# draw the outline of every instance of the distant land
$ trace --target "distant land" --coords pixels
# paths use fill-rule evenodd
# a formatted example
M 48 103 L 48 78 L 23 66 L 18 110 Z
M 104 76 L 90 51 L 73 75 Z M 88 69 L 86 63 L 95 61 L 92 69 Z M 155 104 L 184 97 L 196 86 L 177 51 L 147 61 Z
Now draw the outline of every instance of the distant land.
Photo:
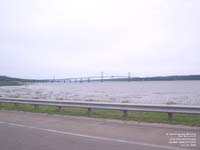
M 16 78 L 5 76 L 0 76 L 0 81 L 22 81 L 23 79 Z
M 164 76 L 148 77 L 133 77 L 129 79 L 132 81 L 166 81 L 181 80 L 200 80 L 200 75 L 181 75 L 177 76 Z M 126 78 L 123 78 L 119 79 L 112 79 L 115 80 L 119 80 L 124 81 L 122 80 L 127 80 L 127 78 L 125 79 Z
M 133 77 L 129 78 L 130 81 L 167 81 L 184 80 L 200 80 L 200 75 L 180 75 L 176 76 L 164 76 L 148 77 Z M 0 76 L 0 82 L 18 82 L 35 81 L 42 81 L 46 80 L 46 81 L 49 79 L 42 79 L 44 80 L 36 79 L 28 79 L 16 78 L 5 76 Z M 127 78 L 123 78 L 111 79 L 104 79 L 104 81 L 127 81 L 128 79 L 128 76 Z M 58 78 L 57 80 L 59 80 Z

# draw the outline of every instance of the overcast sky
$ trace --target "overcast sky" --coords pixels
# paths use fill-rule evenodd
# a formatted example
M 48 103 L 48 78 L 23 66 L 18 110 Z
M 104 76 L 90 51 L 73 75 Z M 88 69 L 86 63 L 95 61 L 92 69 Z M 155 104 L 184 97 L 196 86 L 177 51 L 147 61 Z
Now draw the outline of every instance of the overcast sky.
M 200 0 L 95 0 L 0 0 L 0 75 L 5 75 L 24 78 L 51 78 L 54 76 L 58 78 L 86 76 L 91 75 L 99 75 L 103 70 L 105 75 L 127 75 L 127 72 L 131 72 L 132 76 L 178 75 L 183 74 L 200 74 Z

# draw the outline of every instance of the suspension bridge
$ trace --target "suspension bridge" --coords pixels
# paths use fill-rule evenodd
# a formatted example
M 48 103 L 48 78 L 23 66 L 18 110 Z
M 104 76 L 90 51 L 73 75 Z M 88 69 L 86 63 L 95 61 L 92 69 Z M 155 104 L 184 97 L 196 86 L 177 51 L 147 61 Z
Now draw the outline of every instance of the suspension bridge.
M 74 83 L 91 82 L 98 81 L 102 82 L 107 81 L 131 81 L 133 79 L 130 74 L 129 72 L 127 76 L 119 76 L 113 75 L 109 76 L 105 76 L 103 72 L 102 71 L 100 76 L 96 76 L 82 77 L 77 77 L 67 78 L 59 79 L 55 79 L 55 77 L 52 79 L 36 80 L 25 80 L 22 82 L 27 83 Z

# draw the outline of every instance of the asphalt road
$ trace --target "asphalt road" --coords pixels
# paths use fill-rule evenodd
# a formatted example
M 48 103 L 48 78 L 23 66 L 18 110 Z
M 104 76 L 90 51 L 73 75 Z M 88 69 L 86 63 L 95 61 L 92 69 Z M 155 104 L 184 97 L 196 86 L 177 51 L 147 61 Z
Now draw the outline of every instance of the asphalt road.
M 10 111 L 0 111 L 0 149 L 3 150 L 80 150 L 149 150 L 174 150 L 183 149 L 200 150 L 199 140 L 200 142 L 200 127 L 194 127 L 176 126 L 160 124 L 150 124 L 110 120 L 102 119 L 96 119 L 81 117 L 75 117 L 34 113 Z M 183 138 L 183 134 L 187 138 L 193 139 L 193 145 L 196 141 L 196 145 L 190 146 L 178 143 L 170 143 L 176 138 Z

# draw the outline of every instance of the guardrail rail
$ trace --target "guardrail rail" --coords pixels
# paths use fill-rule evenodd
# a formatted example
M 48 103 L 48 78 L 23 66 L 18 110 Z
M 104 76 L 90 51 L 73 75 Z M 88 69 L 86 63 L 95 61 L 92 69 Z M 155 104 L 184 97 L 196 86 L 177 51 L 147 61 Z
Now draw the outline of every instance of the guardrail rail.
M 123 112 L 123 116 L 127 118 L 128 112 L 129 111 L 133 111 L 152 112 L 163 112 L 168 114 L 168 118 L 169 122 L 171 122 L 173 117 L 173 113 L 177 113 L 194 114 L 200 114 L 200 106 L 190 105 L 174 105 L 154 104 L 156 105 L 150 104 L 140 104 L 122 103 L 94 102 L 76 101 L 56 100 L 35 99 L 13 98 L 0 98 L 0 103 L 12 103 L 16 105 L 19 104 L 29 104 L 34 105 L 35 108 L 39 107 L 39 105 L 56 106 L 60 109 L 62 108 L 60 107 L 70 107 L 87 108 L 88 110 L 88 114 L 91 114 L 92 109 L 103 109 L 120 110 Z

